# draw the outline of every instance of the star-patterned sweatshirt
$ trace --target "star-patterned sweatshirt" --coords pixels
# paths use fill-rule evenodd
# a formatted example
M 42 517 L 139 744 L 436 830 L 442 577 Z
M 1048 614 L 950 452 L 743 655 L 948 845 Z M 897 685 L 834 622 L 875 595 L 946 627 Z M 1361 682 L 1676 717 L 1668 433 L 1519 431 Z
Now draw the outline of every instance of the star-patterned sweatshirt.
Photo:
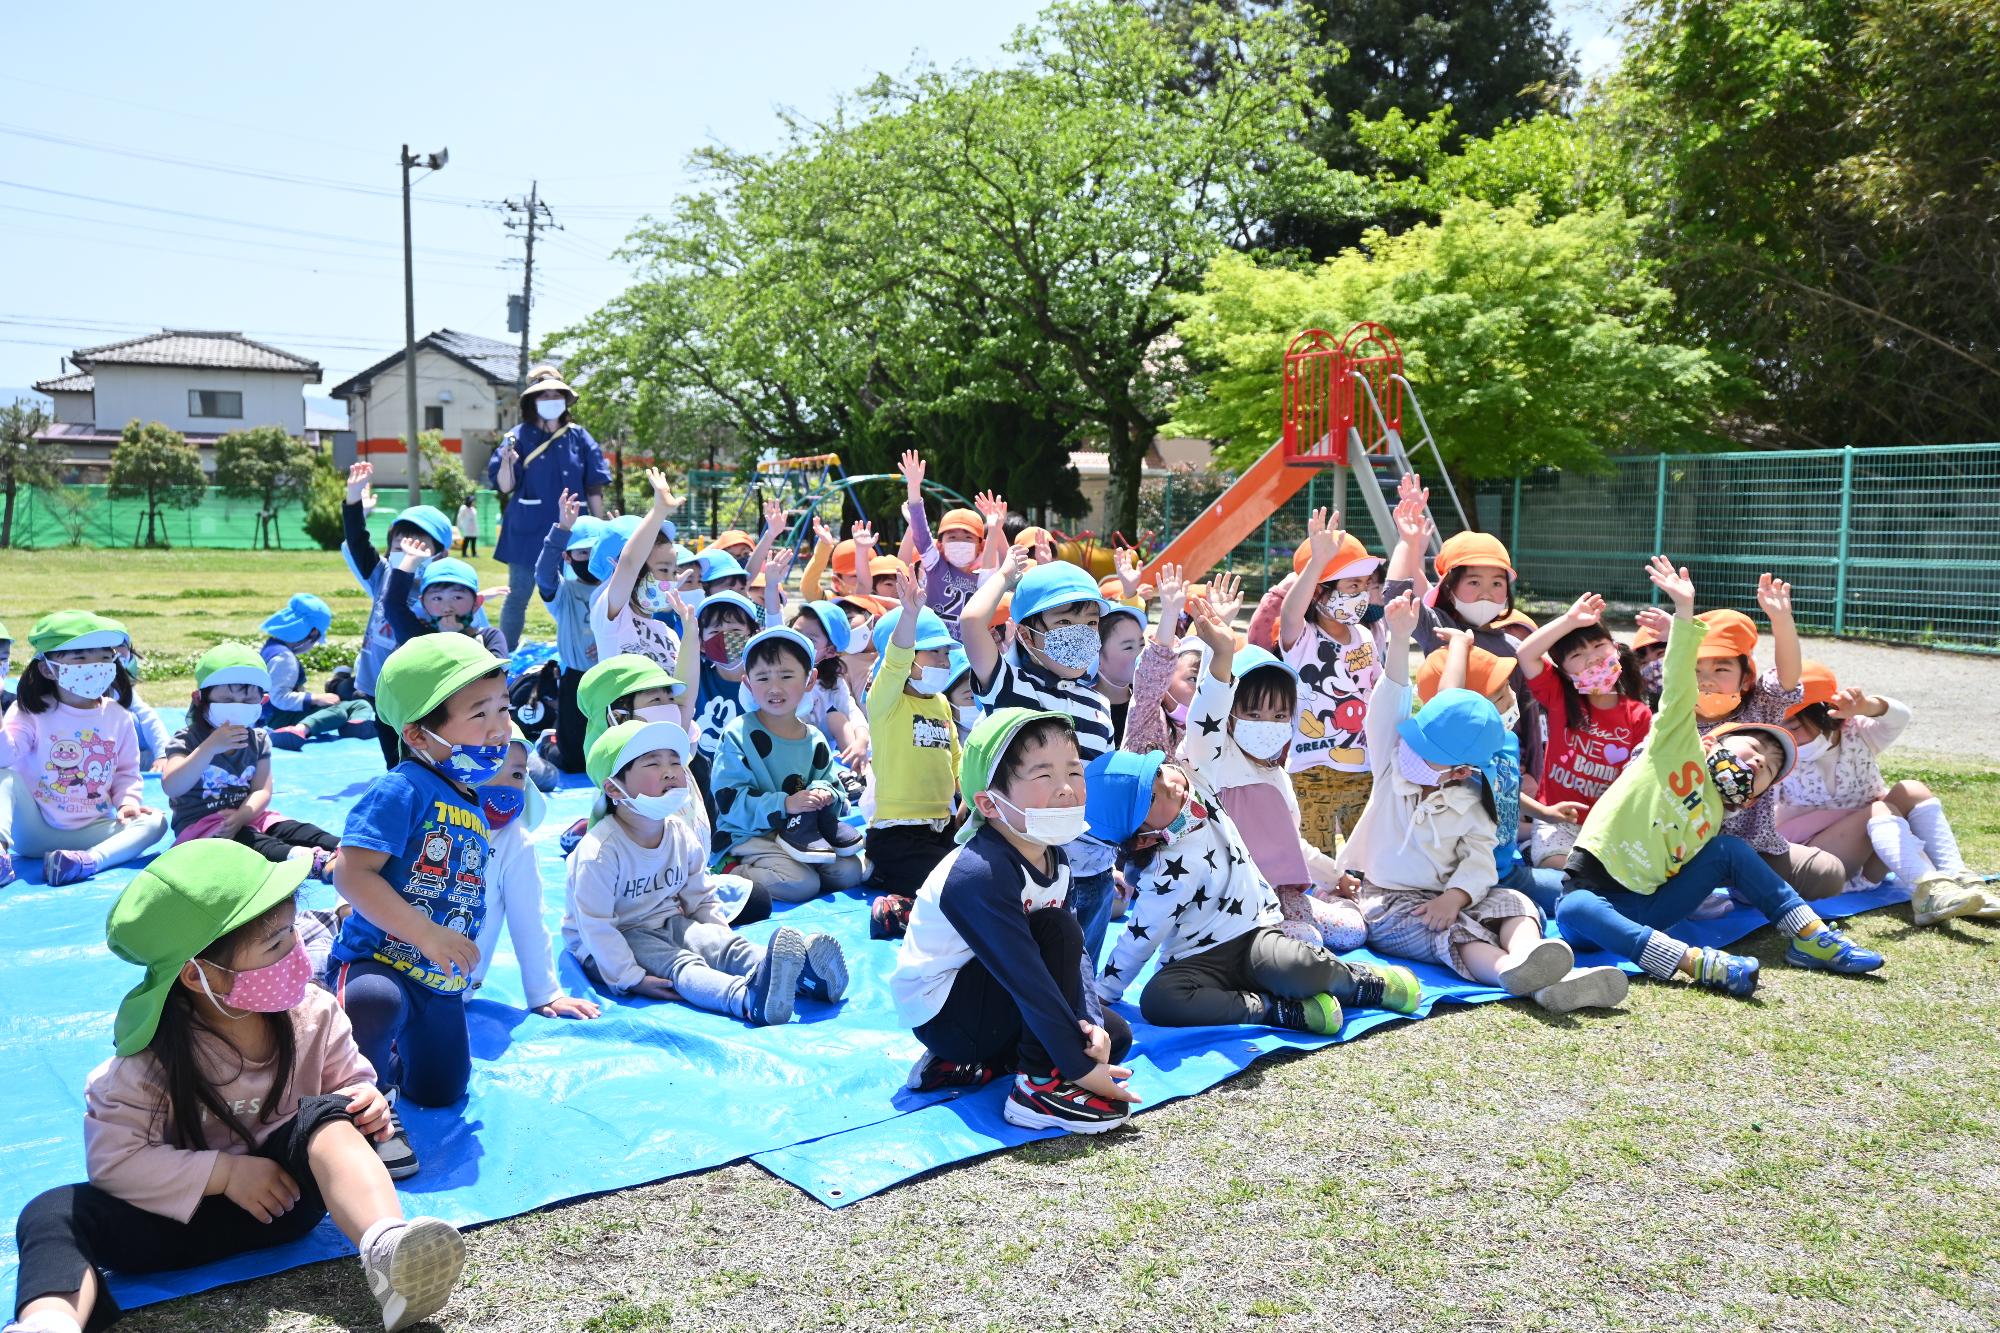
M 1237 830 L 1212 793 L 1196 785 L 1191 792 L 1208 817 L 1173 844 L 1160 848 L 1135 882 L 1132 915 L 1097 983 L 1098 995 L 1107 1000 L 1117 1000 L 1156 950 L 1165 964 L 1210 949 L 1260 927 L 1282 925 L 1282 916 L 1275 892 L 1256 867 Z

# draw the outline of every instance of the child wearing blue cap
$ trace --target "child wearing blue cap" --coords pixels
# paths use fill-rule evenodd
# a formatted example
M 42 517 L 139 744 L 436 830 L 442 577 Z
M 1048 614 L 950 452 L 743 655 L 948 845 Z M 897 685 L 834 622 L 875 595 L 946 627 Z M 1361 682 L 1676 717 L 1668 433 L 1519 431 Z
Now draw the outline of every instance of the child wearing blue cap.
M 386 585 L 391 571 L 370 538 L 363 500 L 372 479 L 372 463 L 358 461 L 349 468 L 342 512 L 343 532 L 342 553 L 358 582 L 373 600 L 354 670 L 354 686 L 358 695 L 372 704 L 377 676 L 398 641 L 385 609 Z M 448 517 L 431 505 L 418 505 L 401 510 L 389 528 L 386 540 L 390 556 L 410 551 L 419 564 L 445 554 L 451 547 L 452 527 Z M 386 767 L 393 767 L 400 757 L 393 728 L 377 728 Z
M 627 516 L 609 521 L 599 534 L 590 557 L 590 569 L 602 582 L 589 604 L 588 619 L 599 662 L 627 652 L 649 657 L 669 672 L 680 672 L 683 667 L 681 635 L 656 615 L 672 609 L 687 624 L 687 606 L 677 590 L 675 530 L 669 518 L 681 505 L 661 471 L 649 469 L 647 475 L 654 496 L 646 514 L 638 518 Z
M 899 606 L 875 627 L 881 664 L 868 698 L 872 734 L 881 739 L 875 771 L 876 802 L 867 837 L 868 854 L 873 870 L 869 886 L 879 893 L 871 907 L 871 933 L 874 938 L 902 938 L 917 891 L 936 866 L 954 849 L 953 801 L 962 743 L 950 705 L 942 697 L 950 682 L 950 659 L 956 645 L 942 619 L 927 608 L 927 585 L 907 570 L 898 575 Z
M 856 635 L 845 612 L 832 602 L 816 600 L 802 605 L 789 620 L 789 627 L 807 638 L 815 657 L 813 678 L 802 706 L 802 716 L 834 744 L 837 759 L 857 781 L 867 770 L 873 744 L 870 729 L 842 668 L 842 655 L 848 651 Z M 857 795 L 850 782 L 850 797 Z
M 1091 761 L 1085 773 L 1086 809 L 1092 833 L 1125 851 L 1135 875 L 1133 915 L 1095 985 L 1104 1000 L 1116 1002 L 1156 950 L 1164 962 L 1141 995 L 1141 1011 L 1149 1022 L 1166 1027 L 1254 1023 L 1325 1034 L 1340 1030 L 1344 1005 L 1415 1012 L 1422 990 L 1409 969 L 1343 963 L 1324 947 L 1286 936 L 1277 898 L 1226 812 L 1186 768 L 1166 762 L 1164 754 L 1115 751 Z
M 1115 748 L 1111 704 L 1093 682 L 1101 654 L 1100 619 L 1107 605 L 1096 582 L 1078 566 L 1054 560 L 1029 569 L 1031 557 L 1024 547 L 1010 547 L 996 576 L 987 578 L 961 612 L 961 640 L 972 669 L 975 692 L 989 710 L 1016 707 L 1065 713 L 1073 720 L 1078 750 L 1086 762 Z M 1112 869 L 1116 850 L 1086 834 L 1066 852 L 1074 881 L 1068 898 L 1083 927 L 1087 953 L 1094 964 L 1102 949 L 1113 906 Z M 1002 597 L 1011 594 L 1011 617 L 1018 628 L 1015 644 L 1003 654 L 990 633 Z
M 862 833 L 842 822 L 850 805 L 834 769 L 832 751 L 827 739 L 797 716 L 814 665 L 811 644 L 797 631 L 774 627 L 757 634 L 746 647 L 743 691 L 755 709 L 741 713 L 723 732 L 712 768 L 718 842 L 726 838 L 738 874 L 765 888 L 774 900 L 800 903 L 827 891 L 853 888 L 863 879 Z
M 1387 649 L 1383 675 L 1370 694 L 1365 726 L 1373 783 L 1368 802 L 1337 859 L 1341 868 L 1361 876 L 1358 898 L 1372 948 L 1386 954 L 1442 964 L 1468 980 L 1494 986 L 1555 1012 L 1617 1005 L 1626 995 L 1627 979 L 1616 967 L 1577 969 L 1568 944 L 1544 937 L 1542 913 L 1524 892 L 1500 885 L 1494 853 L 1500 834 L 1492 792 L 1500 784 L 1494 768 L 1507 747 L 1508 729 L 1490 700 L 1467 689 L 1442 689 L 1413 717 L 1407 646 L 1424 610 L 1414 592 L 1405 592 L 1386 605 Z
M 375 735 L 374 709 L 366 699 L 343 699 L 335 693 L 306 690 L 299 656 L 325 642 L 333 614 L 325 601 L 310 593 L 296 593 L 283 609 L 266 618 L 260 626 L 266 638 L 259 650 L 271 682 L 261 718 L 277 748 L 296 750 L 312 739 L 334 735 L 366 738 Z
M 472 619 L 480 604 L 478 573 L 471 565 L 455 558 L 441 558 L 424 561 L 407 548 L 395 557 L 384 597 L 384 609 L 400 646 L 428 634 L 459 634 L 472 638 L 504 665 L 510 658 L 510 648 L 499 627 L 475 624 Z
M 582 677 L 599 659 L 588 612 L 601 580 L 590 571 L 591 556 L 606 523 L 584 513 L 585 499 L 566 490 L 558 498 L 558 520 L 551 528 L 536 563 L 536 589 L 556 624 L 559 677 L 558 708 L 552 753 L 544 737 L 543 755 L 565 773 L 583 772 L 586 722 L 578 703 L 577 692 Z
M 713 823 L 718 822 L 713 800 L 712 768 L 722 736 L 742 713 L 741 693 L 747 648 L 751 638 L 767 624 L 763 614 L 751 599 L 741 592 L 725 592 L 711 598 L 699 596 L 691 604 L 698 635 L 699 660 L 694 733 L 696 753 L 689 767 Z M 782 599 L 782 583 L 775 594 Z

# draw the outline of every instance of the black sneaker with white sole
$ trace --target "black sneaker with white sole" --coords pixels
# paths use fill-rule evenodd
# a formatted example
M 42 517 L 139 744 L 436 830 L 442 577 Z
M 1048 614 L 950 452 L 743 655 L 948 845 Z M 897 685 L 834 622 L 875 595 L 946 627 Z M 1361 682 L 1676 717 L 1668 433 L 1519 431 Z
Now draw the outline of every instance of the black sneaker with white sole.
M 807 958 L 805 939 L 799 932 L 788 927 L 779 927 L 766 947 L 764 957 L 749 976 L 745 995 L 746 1019 L 755 1025 L 777 1025 L 789 1022 L 793 1013 L 794 1001 Z
M 805 961 L 798 985 L 798 994 L 828 1003 L 842 1000 L 848 985 L 849 975 L 844 953 L 838 941 L 829 934 L 815 933 L 804 937 Z
M 981 1062 L 954 1062 L 945 1060 L 926 1050 L 917 1059 L 906 1080 L 906 1086 L 913 1091 L 926 1092 L 957 1088 L 981 1087 L 997 1078 L 1002 1072 L 997 1066 Z
M 1073 1133 L 1102 1133 L 1126 1123 L 1129 1113 L 1127 1103 L 1111 1101 L 1053 1073 L 1046 1078 L 1038 1078 L 1022 1072 L 1016 1076 L 1015 1083 L 1003 1110 L 1004 1118 L 1013 1125 L 1030 1129 L 1053 1128 Z
M 387 1138 L 375 1141 L 373 1145 L 389 1177 L 393 1180 L 403 1180 L 413 1176 L 419 1171 L 419 1163 L 397 1110 L 398 1092 L 393 1088 L 386 1093 L 390 1131 Z

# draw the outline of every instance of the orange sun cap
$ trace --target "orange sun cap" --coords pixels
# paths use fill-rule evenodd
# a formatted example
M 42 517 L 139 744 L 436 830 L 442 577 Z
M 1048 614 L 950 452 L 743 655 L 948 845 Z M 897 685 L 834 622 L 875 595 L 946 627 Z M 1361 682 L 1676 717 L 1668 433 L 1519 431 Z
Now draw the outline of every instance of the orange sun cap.
M 1695 618 L 1709 629 L 1696 654 L 1699 660 L 1729 659 L 1740 656 L 1751 661 L 1753 673 L 1759 637 L 1755 623 L 1743 612 L 1726 608 L 1707 612 Z
M 1642 625 L 1636 630 L 1629 646 L 1636 652 L 1647 647 L 1659 645 L 1665 642 L 1664 638 Z
M 1511 583 L 1517 575 L 1506 546 L 1497 538 L 1484 532 L 1468 531 L 1457 534 L 1443 542 L 1434 562 L 1434 571 L 1441 585 L 1455 568 L 1487 566 L 1504 569 Z
M 1801 682 L 1804 694 L 1800 702 L 1787 708 L 1785 715 L 1788 719 L 1796 716 L 1807 708 L 1817 704 L 1830 703 L 1839 691 L 1839 684 L 1832 669 L 1820 661 L 1808 659 L 1802 663 Z
M 1345 578 L 1365 577 L 1382 565 L 1382 560 L 1369 554 L 1364 544 L 1352 534 L 1343 532 L 1336 554 L 1322 569 L 1313 583 L 1318 584 Z M 1292 562 L 1293 571 L 1303 574 L 1310 557 L 1311 542 L 1309 538 L 1297 547 Z
M 877 555 L 869 561 L 869 575 L 871 583 L 878 578 L 886 576 L 896 576 L 905 570 L 903 562 L 893 555 Z
M 836 543 L 830 561 L 830 567 L 835 573 L 852 580 L 856 575 L 856 545 L 850 538 Z
M 1475 645 L 1469 653 L 1464 687 L 1489 699 L 1508 681 L 1516 665 L 1515 658 L 1496 654 Z M 1416 670 L 1414 682 L 1419 699 L 1427 703 L 1438 693 L 1449 649 L 1439 648 L 1427 655 Z
M 936 528 L 936 536 L 941 539 L 949 532 L 963 532 L 976 539 L 983 539 L 985 532 L 985 524 L 981 515 L 972 509 L 955 508 L 945 511 Z
M 718 548 L 727 549 L 737 544 L 754 550 L 756 543 L 754 538 L 747 532 L 731 529 L 718 534 L 711 544 Z
M 1024 527 L 1012 542 L 1012 546 L 1031 550 L 1040 542 L 1047 542 L 1053 551 L 1057 543 L 1054 536 L 1048 529 L 1037 526 Z

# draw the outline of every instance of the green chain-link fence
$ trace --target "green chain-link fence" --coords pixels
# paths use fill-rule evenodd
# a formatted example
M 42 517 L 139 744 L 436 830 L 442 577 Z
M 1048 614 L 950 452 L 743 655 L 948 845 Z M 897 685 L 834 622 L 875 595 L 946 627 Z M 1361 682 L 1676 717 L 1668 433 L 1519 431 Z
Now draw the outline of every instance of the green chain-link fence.
M 11 545 L 22 550 L 66 546 L 131 547 L 144 541 L 146 508 L 144 500 L 110 499 L 105 486 L 80 486 L 53 493 L 23 489 L 16 496 Z M 157 538 L 176 548 L 255 549 L 258 545 L 258 503 L 210 487 L 196 508 L 162 510 L 154 524 Z M 317 549 L 317 544 L 306 534 L 304 506 L 293 504 L 278 509 L 274 539 L 282 549 Z M 489 549 L 499 524 L 498 494 L 483 489 L 473 501 L 479 513 L 481 549 Z M 382 492 L 370 522 L 379 542 L 391 516 L 401 508 L 406 492 L 399 488 Z M 439 505 L 438 494 L 426 491 L 424 502 Z

